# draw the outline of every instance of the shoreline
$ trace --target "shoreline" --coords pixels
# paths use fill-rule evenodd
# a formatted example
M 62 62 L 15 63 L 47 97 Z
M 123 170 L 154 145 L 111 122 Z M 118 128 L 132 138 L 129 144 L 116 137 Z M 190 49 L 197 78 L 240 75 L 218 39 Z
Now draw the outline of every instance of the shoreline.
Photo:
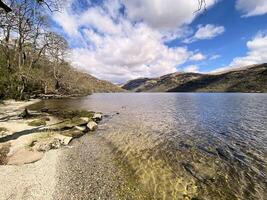
M 69 147 L 69 143 L 74 139 L 96 129 L 96 123 L 90 120 L 94 118 L 97 113 L 83 111 L 68 113 L 64 113 L 64 115 L 77 115 L 78 119 L 67 118 L 64 120 L 59 117 L 63 113 L 52 111 L 56 114 L 44 113 L 40 113 L 36 111 L 30 111 L 30 118 L 22 118 L 21 114 L 29 111 L 24 110 L 31 105 L 40 102 L 40 98 L 27 101 L 22 101 L 8 100 L 0 104 L 0 178 L 0 188 L 5 188 L 0 191 L 0 199 L 21 199 L 25 200 L 32 199 L 54 199 L 53 195 L 57 184 L 57 175 L 58 163 L 63 151 Z M 82 117 L 82 115 L 90 115 L 92 118 Z M 37 122 L 41 122 L 45 124 L 33 124 Z M 103 117 L 98 113 L 99 118 Z M 39 121 L 44 118 L 46 121 Z
M 13 163 L 0 165 L 0 187 L 5 189 L 0 191 L 0 200 L 12 199 L 13 200 L 27 200 L 38 199 L 55 200 L 76 199 L 115 199 L 126 199 L 134 197 L 141 199 L 147 195 L 138 186 L 133 174 L 129 173 L 129 168 L 120 163 L 112 145 L 104 138 L 100 134 L 88 133 L 69 141 L 68 145 L 55 149 L 50 150 L 46 152 L 42 152 L 42 156 L 32 160 L 28 163 Z M 0 104 L 0 113 L 9 110 L 8 114 L 13 116 L 5 122 L 0 123 L 0 127 L 3 126 L 7 128 L 13 127 L 12 132 L 22 131 L 33 127 L 27 126 L 27 119 L 13 119 L 12 117 L 16 116 L 20 113 L 27 107 L 33 104 L 37 103 L 42 100 L 35 100 L 23 102 L 18 102 L 10 100 L 5 102 L 5 107 Z M 35 133 L 32 134 L 18 137 L 18 139 L 7 141 L 11 143 L 8 155 L 17 153 L 33 137 L 36 137 Z M 99 124 L 99 133 L 105 128 L 106 124 Z M 0 139 L 0 157 L 1 155 L 1 148 L 3 136 Z M 48 123 L 55 123 L 55 118 Z
M 52 200 L 52 196 L 56 183 L 56 165 L 58 158 L 60 155 L 60 150 L 51 150 L 53 151 L 46 152 L 40 160 L 29 164 L 15 165 L 0 165 L 0 187 L 3 188 L 0 192 L 0 199 L 10 199 L 14 200 L 25 199 L 25 200 L 32 199 L 41 199 L 45 196 L 47 200 Z M 21 102 L 21 101 L 8 100 L 1 104 L 0 107 L 1 118 L 5 118 L 8 116 L 13 117 L 24 110 L 24 108 L 35 103 L 39 102 L 41 100 L 33 100 Z M 7 134 L 11 135 L 15 132 L 21 131 L 30 127 L 23 123 L 11 120 L 11 121 L 8 120 L 4 122 L 0 122 L 0 127 L 5 127 L 10 132 Z M 21 148 L 18 144 L 16 148 Z M 15 147 L 12 151 L 16 151 Z M 16 141 L 10 141 L 14 143 Z

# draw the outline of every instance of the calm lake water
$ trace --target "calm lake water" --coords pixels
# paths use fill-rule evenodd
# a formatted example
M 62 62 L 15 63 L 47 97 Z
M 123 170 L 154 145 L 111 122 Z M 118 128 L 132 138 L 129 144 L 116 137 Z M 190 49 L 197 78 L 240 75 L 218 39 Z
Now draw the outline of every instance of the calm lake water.
M 229 200 L 240 199 L 266 199 L 267 183 L 267 94 L 250 94 L 176 93 L 121 93 L 119 94 L 96 94 L 84 98 L 64 100 L 49 100 L 41 102 L 38 106 L 61 109 L 85 109 L 104 112 L 108 116 L 97 133 L 113 145 L 120 154 L 120 158 L 126 161 L 134 172 L 141 186 L 151 193 L 152 197 L 156 199 L 225 199 Z

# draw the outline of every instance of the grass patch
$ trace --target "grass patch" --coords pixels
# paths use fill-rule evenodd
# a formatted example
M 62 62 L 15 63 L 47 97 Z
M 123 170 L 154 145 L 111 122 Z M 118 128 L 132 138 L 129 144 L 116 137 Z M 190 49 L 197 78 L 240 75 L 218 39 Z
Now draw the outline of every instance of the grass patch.
M 0 127 L 0 135 L 1 137 L 7 135 L 5 133 L 9 130 L 4 127 Z
M 3 132 L 7 132 L 9 130 L 4 127 L 0 127 L 0 133 Z
M 10 144 L 8 143 L 9 144 L 5 144 L 1 145 L 0 143 L 0 165 L 4 165 L 7 164 L 7 155 L 9 152 L 10 148 Z
M 42 133 L 38 133 L 38 135 L 36 135 L 33 137 L 31 142 L 24 147 L 28 148 L 32 148 L 36 143 L 36 142 L 49 139 L 50 138 L 56 133 L 54 132 L 40 132 Z

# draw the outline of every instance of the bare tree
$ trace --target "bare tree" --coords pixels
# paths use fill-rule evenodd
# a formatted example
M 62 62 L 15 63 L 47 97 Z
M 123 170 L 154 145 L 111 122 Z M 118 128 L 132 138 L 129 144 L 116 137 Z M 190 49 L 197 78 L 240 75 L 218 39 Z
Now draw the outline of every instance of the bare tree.
M 202 9 L 206 10 L 206 0 L 198 0 L 198 9 L 194 12 L 196 13 L 202 10 Z
M 15 71 L 21 84 L 18 88 L 18 90 L 22 96 L 25 86 L 27 83 L 28 77 L 32 68 L 38 61 L 43 55 L 45 50 L 48 46 L 48 33 L 46 32 L 47 28 L 46 17 L 46 12 L 44 12 L 43 4 L 39 2 L 31 0 L 10 0 L 10 5 L 12 8 L 12 12 L 7 13 L 5 12 L 0 12 L 0 30 L 1 34 L 0 43 L 1 52 L 5 55 L 6 65 L 9 71 Z
M 52 33 L 49 33 L 47 38 L 48 40 L 48 45 L 47 54 L 48 58 L 52 61 L 53 65 L 53 72 L 56 83 L 55 85 L 55 89 L 58 90 L 60 87 L 60 67 L 63 63 L 64 65 L 64 58 L 66 54 L 68 48 L 68 44 L 66 40 L 61 36 L 55 33 L 51 32 Z
M 8 5 L 3 2 L 1 1 L 3 0 L 0 0 L 0 8 L 4 9 L 6 13 L 13 11 L 12 10 Z
M 59 11 L 60 5 L 59 1 L 51 0 L 34 0 L 31 2 L 36 2 L 41 5 L 45 5 L 51 12 L 55 11 Z M 11 7 L 13 6 L 10 7 L 5 3 L 1 0 L 0 1 L 0 8 L 4 9 L 6 13 L 8 13 L 12 11 Z

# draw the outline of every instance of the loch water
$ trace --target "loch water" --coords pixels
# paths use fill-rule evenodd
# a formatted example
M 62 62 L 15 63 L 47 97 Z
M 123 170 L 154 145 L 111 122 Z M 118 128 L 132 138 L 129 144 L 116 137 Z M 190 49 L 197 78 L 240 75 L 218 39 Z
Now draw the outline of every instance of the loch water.
M 70 99 L 45 100 L 34 106 L 55 109 L 85 109 L 103 112 L 106 118 L 97 133 L 110 143 L 120 154 L 119 158 L 125 160 L 133 172 L 141 187 L 150 193 L 152 199 L 225 199 L 229 200 L 242 199 L 267 199 L 267 114 L 267 94 L 212 93 L 109 93 L 105 94 L 94 94 L 87 97 Z

